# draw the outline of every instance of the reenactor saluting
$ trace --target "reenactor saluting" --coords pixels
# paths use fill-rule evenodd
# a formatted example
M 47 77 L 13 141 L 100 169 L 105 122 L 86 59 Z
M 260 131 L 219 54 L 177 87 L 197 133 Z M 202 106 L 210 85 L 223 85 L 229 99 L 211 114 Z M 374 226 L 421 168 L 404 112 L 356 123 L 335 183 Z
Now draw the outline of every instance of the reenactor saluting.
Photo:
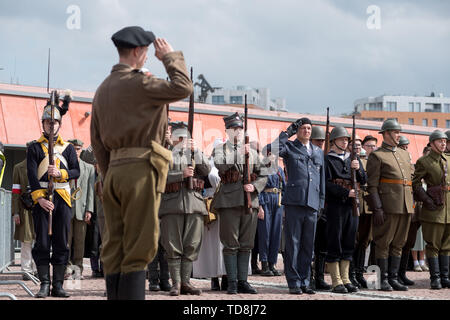
M 423 206 L 419 218 L 422 224 L 423 236 L 426 243 L 426 255 L 428 262 L 431 282 L 430 285 L 431 289 L 450 288 L 449 273 L 450 237 L 450 215 L 449 211 L 450 195 L 450 177 L 448 173 L 450 157 L 444 153 L 446 149 L 447 141 L 447 135 L 437 129 L 431 133 L 429 140 L 431 147 L 431 153 L 420 158 L 416 163 L 413 181 L 414 195 L 416 200 L 422 202 Z M 422 185 L 422 179 L 426 184 L 426 192 Z
M 387 119 L 382 125 L 380 132 L 383 136 L 383 142 L 381 147 L 370 154 L 367 164 L 368 186 L 368 200 L 369 208 L 373 213 L 373 237 L 377 262 L 381 272 L 381 291 L 387 291 L 397 290 L 404 291 L 409 288 L 399 283 L 398 278 L 402 249 L 406 242 L 412 215 L 414 211 L 413 206 L 410 156 L 408 152 L 398 147 L 400 137 L 401 127 L 395 119 Z
M 163 147 L 168 124 L 166 104 L 186 98 L 192 93 L 193 87 L 187 70 L 182 52 L 173 50 L 170 44 L 164 39 L 155 39 L 154 34 L 139 27 L 126 27 L 113 35 L 112 39 L 119 53 L 119 63 L 114 66 L 111 73 L 98 88 L 94 97 L 91 127 L 91 141 L 103 181 L 103 204 L 106 228 L 102 251 L 108 299 L 145 299 L 145 281 L 147 264 L 155 257 L 158 248 L 159 230 L 158 212 L 162 194 L 165 190 L 166 180 L 172 153 Z M 155 47 L 155 56 L 165 65 L 170 81 L 163 80 L 141 70 L 147 59 L 148 46 L 153 42 Z
M 355 246 L 358 223 L 358 217 L 354 215 L 352 200 L 356 197 L 359 190 L 355 190 L 354 186 L 351 180 L 351 170 L 356 170 L 356 178 L 359 184 L 365 184 L 366 180 L 366 176 L 361 163 L 358 159 L 352 160 L 349 153 L 346 152 L 349 141 L 351 137 L 344 127 L 338 126 L 331 131 L 330 136 L 331 151 L 325 157 L 326 187 L 326 206 L 325 213 L 327 217 L 327 251 L 326 260 L 332 280 L 332 292 L 339 293 L 357 292 L 358 288 L 351 282 L 349 277 L 350 267 Z
M 257 292 L 247 281 L 249 264 L 251 251 L 254 245 L 257 225 L 257 215 L 259 207 L 258 195 L 262 192 L 267 182 L 267 178 L 261 169 L 262 163 L 256 151 L 250 148 L 250 144 L 244 144 L 243 129 L 244 125 L 241 116 L 237 113 L 224 118 L 228 140 L 223 144 L 218 145 L 213 151 L 214 164 L 219 171 L 219 175 L 221 179 L 221 185 L 213 200 L 211 206 L 219 213 L 220 225 L 220 238 L 224 247 L 223 256 L 228 282 L 227 294 L 245 293 L 256 294 Z M 249 170 L 251 177 L 247 184 L 244 184 L 243 174 L 244 176 L 245 153 L 249 156 Z M 252 208 L 245 207 L 244 192 L 249 192 L 252 200 L 247 204 Z
M 72 214 L 71 209 L 72 204 L 69 181 L 79 177 L 80 171 L 76 153 L 72 144 L 64 141 L 58 133 L 62 123 L 62 116 L 59 108 L 54 106 L 54 119 L 51 115 L 51 106 L 47 105 L 43 110 L 42 121 L 44 133 L 37 141 L 29 145 L 27 152 L 27 174 L 33 200 L 35 204 L 32 211 L 36 241 L 32 251 L 33 258 L 37 267 L 38 275 L 41 282 L 39 291 L 36 295 L 37 299 L 49 296 L 50 292 L 50 284 L 52 283 L 51 296 L 56 297 L 69 297 L 63 286 L 65 269 L 69 258 L 68 238 Z M 51 123 L 54 120 L 54 164 L 49 166 L 49 139 Z M 50 179 L 53 179 L 55 189 L 53 202 L 48 200 L 48 186 Z M 50 262 L 53 267 L 53 274 L 52 281 L 50 281 Z M 49 220 L 52 216 L 51 234 L 49 236 Z
M 200 178 L 208 175 L 211 169 L 208 159 L 200 150 L 194 148 L 195 163 L 191 164 L 191 147 L 196 144 L 189 136 L 186 123 L 171 123 L 173 147 L 172 151 L 173 165 L 169 170 L 165 192 L 162 196 L 162 200 L 159 212 L 159 216 L 161 220 L 161 243 L 166 252 L 170 275 L 172 279 L 172 287 L 170 291 L 170 296 L 176 296 L 180 294 L 187 294 L 200 295 L 202 291 L 196 288 L 190 283 L 193 261 L 197 260 L 202 240 L 204 216 L 208 214 L 203 198 L 204 181 Z M 187 181 L 191 177 L 193 189 L 189 189 Z
M 324 207 L 325 195 L 325 176 L 323 151 L 310 142 L 312 127 L 311 119 L 301 118 L 291 124 L 286 131 L 281 132 L 278 138 L 272 144 L 272 152 L 282 158 L 287 172 L 287 178 L 286 189 L 283 196 L 282 203 L 285 207 L 285 222 L 284 227 L 286 244 L 284 254 L 285 274 L 290 294 L 315 294 L 310 283 L 311 265 L 314 247 L 314 236 L 316 228 L 318 212 Z M 297 138 L 293 141 L 287 140 L 296 134 Z

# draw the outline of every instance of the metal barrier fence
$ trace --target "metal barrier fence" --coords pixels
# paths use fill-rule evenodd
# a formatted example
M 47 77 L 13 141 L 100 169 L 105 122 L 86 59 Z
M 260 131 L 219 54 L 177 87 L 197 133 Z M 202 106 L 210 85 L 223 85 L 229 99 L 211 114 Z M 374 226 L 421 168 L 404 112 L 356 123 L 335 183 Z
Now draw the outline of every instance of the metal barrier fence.
M 10 275 L 25 274 L 32 280 L 32 276 L 25 272 L 20 271 L 18 272 L 10 272 L 9 267 L 14 264 L 15 256 L 16 244 L 13 240 L 14 224 L 11 212 L 11 208 L 12 192 L 0 188 L 0 275 Z M 28 287 L 27 287 L 23 281 L 15 281 L 17 280 L 7 281 L 1 280 L 0 285 L 7 285 L 18 284 L 31 296 L 35 296 Z M 0 292 L 0 297 L 7 297 L 13 300 L 18 300 L 13 294 L 5 292 Z

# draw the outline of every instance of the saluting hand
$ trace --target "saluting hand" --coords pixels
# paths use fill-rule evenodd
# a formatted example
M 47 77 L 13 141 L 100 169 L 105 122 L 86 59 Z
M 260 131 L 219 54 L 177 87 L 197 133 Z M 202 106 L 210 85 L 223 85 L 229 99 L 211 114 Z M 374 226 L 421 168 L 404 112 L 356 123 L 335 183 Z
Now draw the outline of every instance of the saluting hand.
M 54 210 L 54 204 L 50 201 L 44 198 L 39 198 L 38 201 L 39 205 L 47 212 Z
M 56 178 L 60 178 L 62 174 L 61 173 L 59 169 L 54 165 L 49 165 L 48 168 L 48 174 L 52 177 Z
M 351 163 L 351 169 L 359 170 L 360 167 L 359 162 L 358 160 L 353 160 Z
M 166 54 L 174 51 L 170 44 L 164 39 L 160 38 L 157 38 L 154 42 L 155 52 L 155 56 L 161 61 Z

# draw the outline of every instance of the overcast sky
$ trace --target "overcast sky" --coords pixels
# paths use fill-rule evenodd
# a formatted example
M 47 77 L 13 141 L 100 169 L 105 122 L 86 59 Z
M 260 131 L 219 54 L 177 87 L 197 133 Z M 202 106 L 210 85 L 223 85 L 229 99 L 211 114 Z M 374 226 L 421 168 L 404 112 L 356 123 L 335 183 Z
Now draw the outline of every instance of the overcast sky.
M 212 86 L 230 88 L 239 85 L 270 88 L 272 98 L 285 97 L 288 111 L 321 114 L 330 106 L 333 114 L 352 112 L 355 99 L 385 94 L 428 95 L 433 91 L 450 97 L 450 1 L 356 0 L 167 0 L 123 0 L 74 0 L 68 1 L 0 0 L 0 69 L 0 82 L 39 86 L 45 87 L 47 82 L 47 60 L 48 48 L 52 49 L 51 86 L 76 90 L 95 91 L 117 61 L 117 54 L 110 38 L 113 33 L 126 26 L 137 25 L 154 32 L 156 36 L 166 38 L 176 50 L 183 50 L 188 67 L 193 66 L 195 75 L 203 73 Z M 165 70 L 153 55 L 154 50 L 151 46 L 147 66 L 157 76 L 166 78 Z M 74 11 L 66 13 L 72 4 L 80 8 L 80 20 L 75 19 Z M 374 11 L 366 12 L 372 4 L 379 8 L 379 21 Z

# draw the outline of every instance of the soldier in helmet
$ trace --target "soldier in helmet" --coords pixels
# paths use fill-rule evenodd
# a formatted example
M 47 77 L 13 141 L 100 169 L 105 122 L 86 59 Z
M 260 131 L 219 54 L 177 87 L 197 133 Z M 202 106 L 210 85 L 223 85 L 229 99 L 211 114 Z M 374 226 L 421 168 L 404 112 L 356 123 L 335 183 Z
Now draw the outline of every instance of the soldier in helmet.
M 448 206 L 450 202 L 450 177 L 448 173 L 448 169 L 450 157 L 445 152 L 448 138 L 446 134 L 438 130 L 434 130 L 431 134 L 429 139 L 432 151 L 429 154 L 420 158 L 416 163 L 413 181 L 414 195 L 415 199 L 422 202 L 423 206 L 419 218 L 422 225 L 423 237 L 426 243 L 426 255 L 428 262 L 430 277 L 430 285 L 431 289 L 450 288 L 449 273 L 450 237 L 450 214 Z M 426 192 L 422 185 L 422 179 L 426 184 Z
M 325 132 L 323 128 L 319 126 L 314 126 L 312 127 L 311 138 L 311 143 L 315 145 L 321 149 L 323 149 L 325 141 L 326 136 Z
M 445 133 L 447 137 L 447 143 L 445 152 L 446 154 L 450 154 L 450 130 L 446 131 Z
M 407 291 L 408 287 L 398 282 L 398 275 L 403 247 L 406 242 L 412 214 L 414 214 L 412 194 L 412 185 L 411 181 L 412 173 L 409 152 L 397 147 L 400 140 L 401 127 L 395 119 L 387 119 L 382 125 L 380 132 L 383 136 L 383 142 L 381 147 L 370 154 L 367 164 L 368 186 L 368 204 L 373 213 L 373 237 L 376 247 L 375 252 L 378 265 L 381 271 L 381 291 L 388 291 L 396 290 L 401 291 Z
M 332 280 L 332 292 L 339 293 L 357 292 L 358 288 L 350 282 L 349 271 L 355 246 L 358 223 L 358 218 L 354 216 L 352 200 L 356 195 L 357 190 L 354 189 L 351 180 L 351 169 L 356 170 L 356 177 L 359 184 L 366 184 L 366 175 L 359 159 L 351 160 L 350 154 L 346 151 L 351 137 L 344 127 L 338 126 L 333 129 L 330 134 L 330 151 L 325 157 L 326 195 L 326 205 L 325 214 L 327 217 L 327 251 L 326 260 Z
M 32 198 L 35 204 L 32 211 L 36 241 L 32 251 L 33 258 L 37 267 L 38 275 L 41 282 L 40 290 L 35 297 L 42 298 L 50 295 L 50 284 L 52 283 L 51 295 L 55 297 L 66 297 L 70 296 L 63 290 L 64 274 L 69 257 L 68 239 L 70 226 L 72 204 L 69 181 L 78 178 L 80 174 L 80 170 L 75 149 L 72 144 L 65 142 L 58 133 L 62 123 L 62 118 L 58 107 L 54 107 L 54 165 L 49 165 L 48 142 L 51 125 L 51 106 L 47 104 L 42 115 L 43 135 L 35 142 L 29 145 L 27 152 L 27 174 L 31 190 Z M 47 191 L 49 179 L 53 179 L 55 189 L 53 202 L 47 200 Z M 50 211 L 52 211 L 52 236 L 48 234 L 49 229 L 48 220 Z M 50 282 L 50 262 L 53 267 L 53 278 Z
M 408 147 L 410 143 L 410 141 L 404 136 L 400 136 L 398 147 L 404 149 L 402 150 L 408 151 Z
M 166 252 L 169 270 L 172 281 L 171 296 L 177 296 L 181 294 L 187 294 L 200 295 L 202 291 L 196 288 L 190 283 L 193 261 L 197 260 L 202 237 L 204 216 L 208 214 L 202 195 L 205 181 L 201 178 L 207 176 L 211 169 L 207 157 L 199 150 L 195 146 L 194 140 L 190 138 L 187 129 L 187 123 L 181 122 L 172 124 L 173 156 L 174 163 L 168 173 L 166 189 L 163 195 L 159 213 L 161 224 L 161 243 Z M 195 163 L 192 165 L 190 154 L 192 144 L 194 148 Z M 190 176 L 193 180 L 193 189 L 189 189 L 187 182 Z
M 227 294 L 233 294 L 240 293 L 257 294 L 257 290 L 248 283 L 248 268 L 250 260 L 250 255 L 254 245 L 256 232 L 259 206 L 258 196 L 263 190 L 267 182 L 267 177 L 262 168 L 262 162 L 256 151 L 244 142 L 243 120 L 240 114 L 236 113 L 224 118 L 226 133 L 229 138 L 226 142 L 215 147 L 212 154 L 216 168 L 218 169 L 221 180 L 221 185 L 214 197 L 211 206 L 219 213 L 220 225 L 220 239 L 223 245 L 223 258 L 228 281 Z M 243 180 L 245 159 L 245 154 L 249 155 L 249 170 L 252 176 L 246 185 Z M 250 193 L 251 208 L 245 207 L 244 193 Z

